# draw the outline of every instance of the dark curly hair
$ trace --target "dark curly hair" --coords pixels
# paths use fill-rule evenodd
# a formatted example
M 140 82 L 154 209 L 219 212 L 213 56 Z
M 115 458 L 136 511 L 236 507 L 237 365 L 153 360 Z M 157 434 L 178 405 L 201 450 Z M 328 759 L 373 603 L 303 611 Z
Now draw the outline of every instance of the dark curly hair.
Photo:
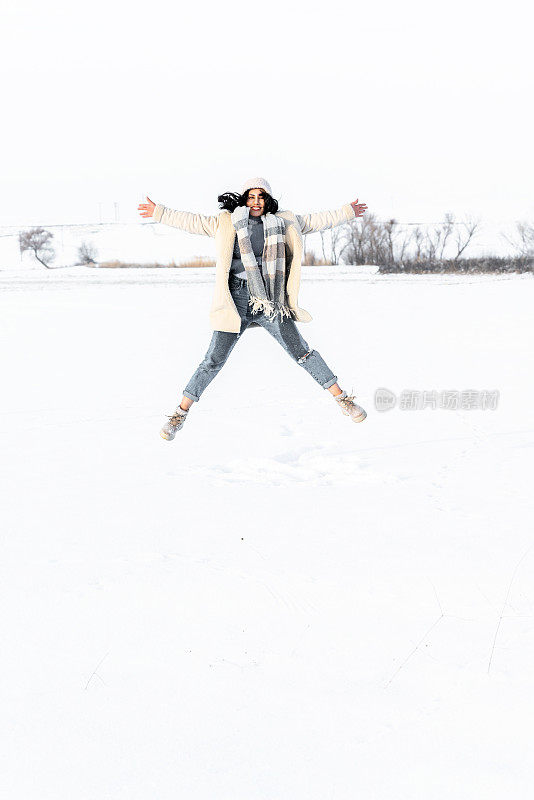
M 249 189 L 242 194 L 231 192 L 226 192 L 218 196 L 217 198 L 221 208 L 232 212 L 239 206 L 246 206 L 248 198 Z M 262 190 L 264 197 L 264 213 L 277 213 L 279 206 L 278 201 L 275 199 L 268 193 Z

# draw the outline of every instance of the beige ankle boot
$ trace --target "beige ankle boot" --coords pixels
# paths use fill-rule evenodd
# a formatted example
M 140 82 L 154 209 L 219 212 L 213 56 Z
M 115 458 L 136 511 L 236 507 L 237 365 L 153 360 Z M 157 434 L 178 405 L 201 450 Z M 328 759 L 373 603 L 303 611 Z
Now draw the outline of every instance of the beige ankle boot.
M 346 391 L 342 391 L 342 393 L 333 397 L 341 408 L 344 414 L 351 417 L 353 422 L 360 422 L 364 420 L 367 415 L 364 409 L 355 403 L 354 400 L 355 394 L 348 395 Z
M 165 423 L 160 432 L 163 439 L 170 440 L 174 439 L 176 432 L 182 428 L 189 410 L 185 410 L 178 406 L 174 414 L 169 416 L 169 421 Z

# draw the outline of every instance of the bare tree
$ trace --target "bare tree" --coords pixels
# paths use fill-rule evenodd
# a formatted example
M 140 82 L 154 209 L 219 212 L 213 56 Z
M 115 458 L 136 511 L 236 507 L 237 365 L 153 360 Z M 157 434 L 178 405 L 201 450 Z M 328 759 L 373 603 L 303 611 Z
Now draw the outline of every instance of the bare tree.
M 520 256 L 529 257 L 534 256 L 534 225 L 523 221 L 516 223 L 516 231 L 517 233 L 515 238 L 508 237 L 506 234 L 502 234 L 506 241 L 514 247 L 519 252 Z
M 387 262 L 391 264 L 402 262 L 405 252 L 410 240 L 410 235 L 403 234 L 397 220 L 393 218 L 382 223 L 384 232 L 387 249 Z
M 422 257 L 422 250 L 424 239 L 424 234 L 420 227 L 416 226 L 413 231 L 412 237 L 415 247 L 415 260 L 420 261 Z
M 323 258 L 323 259 L 326 263 L 327 259 L 327 256 L 325 248 L 325 237 L 326 231 L 322 230 L 320 231 L 321 243 Z
M 432 230 L 428 229 L 425 232 L 423 241 L 424 245 L 424 255 L 425 259 L 431 262 L 434 262 L 436 258 L 436 254 L 439 248 L 442 238 L 442 230 L 440 227 L 436 227 Z
M 78 260 L 80 264 L 95 264 L 97 256 L 97 251 L 93 244 L 83 241 L 80 246 L 78 250 Z
M 397 243 L 397 259 L 398 263 L 402 264 L 405 260 L 407 256 L 407 250 L 410 244 L 411 240 L 411 233 L 405 233 L 399 245 Z
M 343 246 L 344 236 L 343 226 L 338 226 L 330 230 L 330 242 L 332 263 L 337 264 L 339 263 Z
M 459 223 L 456 229 L 456 238 L 457 252 L 453 260 L 458 261 L 460 257 L 475 236 L 480 226 L 480 221 L 468 216 L 464 222 Z
M 443 259 L 445 249 L 447 242 L 451 235 L 454 227 L 454 215 L 449 212 L 444 215 L 444 221 L 442 225 L 443 234 L 441 244 L 440 259 Z
M 398 232 L 397 226 L 398 224 L 395 219 L 390 219 L 384 223 L 384 227 L 386 239 L 389 263 L 394 264 L 396 259 L 395 257 L 396 243 Z
M 21 255 L 28 250 L 32 251 L 36 259 L 47 268 L 51 268 L 46 261 L 52 261 L 55 256 L 55 251 L 51 244 L 54 234 L 40 227 L 38 227 L 19 233 L 19 246 Z
M 387 234 L 383 223 L 373 214 L 368 214 L 364 216 L 346 223 L 343 227 L 345 231 L 345 245 L 341 252 L 349 263 L 360 264 L 378 264 L 386 262 L 388 253 Z
M 454 227 L 454 216 L 450 213 L 446 213 L 442 223 L 426 230 L 421 243 L 420 255 L 432 263 L 443 259 L 446 246 Z
M 331 228 L 326 231 L 320 231 L 323 259 L 325 263 L 333 265 L 338 264 L 345 235 L 344 229 L 344 225 Z

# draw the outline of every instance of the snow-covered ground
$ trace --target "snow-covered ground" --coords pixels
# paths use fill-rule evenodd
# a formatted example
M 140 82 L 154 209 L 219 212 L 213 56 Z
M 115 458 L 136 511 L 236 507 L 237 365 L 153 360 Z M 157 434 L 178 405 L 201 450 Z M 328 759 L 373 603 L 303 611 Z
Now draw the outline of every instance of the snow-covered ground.
M 299 329 L 369 413 L 358 426 L 342 415 L 334 402 L 262 329 L 249 329 L 171 444 L 160 438 L 159 430 L 208 346 L 213 270 L 38 270 L 1 272 L 2 612 L 2 784 L 9 800 L 335 800 L 496 799 L 530 797 L 533 777 L 534 565 L 532 470 L 534 431 L 532 360 L 533 276 L 381 276 L 339 268 L 304 268 L 300 302 L 314 317 Z M 499 390 L 497 410 L 374 410 L 377 390 Z

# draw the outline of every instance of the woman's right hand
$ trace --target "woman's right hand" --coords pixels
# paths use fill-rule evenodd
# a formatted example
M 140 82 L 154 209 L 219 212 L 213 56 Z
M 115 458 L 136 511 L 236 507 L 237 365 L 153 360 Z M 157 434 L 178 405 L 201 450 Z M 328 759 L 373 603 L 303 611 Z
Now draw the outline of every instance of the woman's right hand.
M 147 204 L 142 203 L 138 205 L 138 210 L 141 216 L 145 218 L 149 218 L 153 216 L 153 213 L 156 205 L 147 195 Z

